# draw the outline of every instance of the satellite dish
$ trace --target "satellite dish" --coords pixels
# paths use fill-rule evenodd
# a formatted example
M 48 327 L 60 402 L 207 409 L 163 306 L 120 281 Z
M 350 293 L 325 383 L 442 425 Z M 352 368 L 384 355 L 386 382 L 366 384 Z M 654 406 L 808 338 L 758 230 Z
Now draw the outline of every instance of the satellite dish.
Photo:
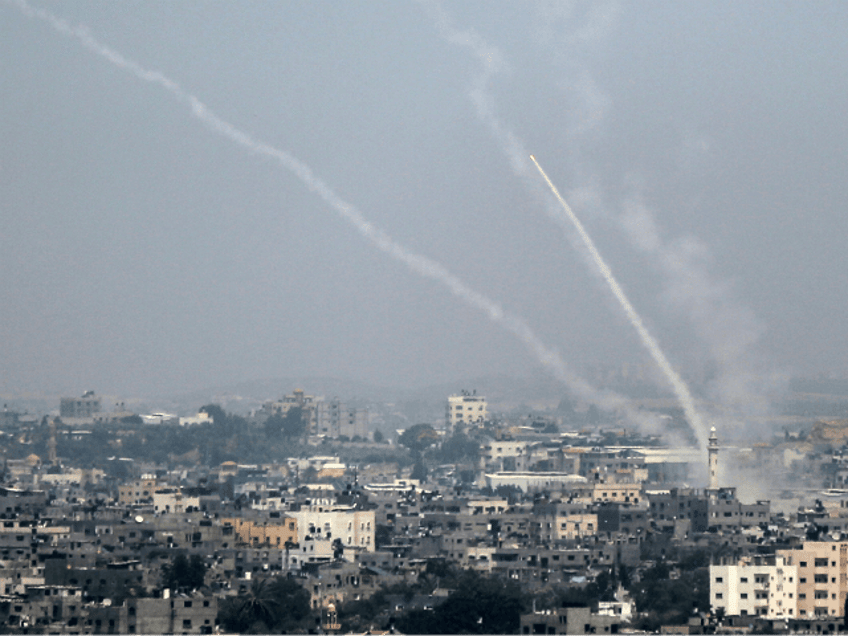
M 139 515 L 135 517 L 136 524 L 137 523 L 141 523 L 145 520 L 144 519 L 141 515 Z

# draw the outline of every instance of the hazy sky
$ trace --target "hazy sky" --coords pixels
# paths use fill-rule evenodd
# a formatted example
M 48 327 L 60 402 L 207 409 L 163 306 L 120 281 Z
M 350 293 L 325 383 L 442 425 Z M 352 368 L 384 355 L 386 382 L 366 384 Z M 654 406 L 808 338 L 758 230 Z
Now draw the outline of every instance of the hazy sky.
M 713 395 L 731 400 L 775 373 L 848 375 L 845 278 L 848 271 L 848 125 L 848 3 L 838 2 L 456 2 L 144 2 L 33 2 L 145 69 L 159 72 L 239 131 L 304 163 L 338 197 L 406 249 L 440 264 L 466 286 L 524 321 L 541 343 L 578 371 L 587 363 L 652 362 L 575 237 L 558 223 L 552 198 L 538 175 L 527 169 L 527 154 L 534 154 L 579 216 L 650 331 L 683 377 L 717 369 Z M 0 391 L 128 394 L 167 392 L 258 378 L 323 375 L 405 386 L 491 374 L 541 374 L 540 357 L 503 324 L 383 251 L 289 169 L 213 130 L 175 93 L 122 69 L 13 2 L 0 2 L 0 306 Z

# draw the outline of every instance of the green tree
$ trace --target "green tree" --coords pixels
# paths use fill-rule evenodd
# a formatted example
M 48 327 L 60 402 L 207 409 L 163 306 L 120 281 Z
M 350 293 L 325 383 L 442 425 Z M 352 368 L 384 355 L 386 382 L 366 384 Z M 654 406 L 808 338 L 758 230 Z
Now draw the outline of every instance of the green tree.
M 264 433 L 267 438 L 273 439 L 278 437 L 282 434 L 284 422 L 284 417 L 279 414 L 273 414 L 266 419 L 263 427 Z
M 171 563 L 163 566 L 163 586 L 174 591 L 189 591 L 203 586 L 207 567 L 201 555 L 193 555 L 189 558 L 182 554 L 178 554 Z
M 560 607 L 590 607 L 596 610 L 598 601 L 614 600 L 615 581 L 610 571 L 604 569 L 594 578 L 596 579 L 583 586 L 573 585 L 558 589 L 555 598 L 555 604 Z
M 208 404 L 200 407 L 199 412 L 204 412 L 208 414 L 216 424 L 223 424 L 227 418 L 227 414 L 221 406 L 216 404 Z
M 519 586 L 510 581 L 484 577 L 475 572 L 466 572 L 461 577 L 456 591 L 450 595 L 446 601 L 431 611 L 412 611 L 403 616 L 398 622 L 398 628 L 405 633 L 436 634 L 513 634 L 519 631 L 521 613 L 525 610 L 526 601 Z
M 436 453 L 437 460 L 447 463 L 459 463 L 476 464 L 480 454 L 480 444 L 475 440 L 471 438 L 463 432 L 458 431 L 442 443 L 438 453 Z
M 623 562 L 619 567 L 618 573 L 619 579 L 619 583 L 622 587 L 626 588 L 630 588 L 631 582 L 630 569 Z
M 386 596 L 385 588 L 381 588 L 366 598 L 356 601 L 350 601 L 343 604 L 339 607 L 338 616 L 344 630 L 348 633 L 365 632 L 380 614 L 389 608 L 390 604 Z
M 709 581 L 708 568 L 700 568 L 681 572 L 680 577 L 675 580 L 669 580 L 669 568 L 665 563 L 661 562 L 643 572 L 640 582 L 633 585 L 630 591 L 640 613 L 645 613 L 636 626 L 653 632 L 664 624 L 681 624 L 686 622 L 693 611 L 709 611 Z
M 222 625 L 229 631 L 240 633 L 267 633 L 272 630 L 277 631 L 288 631 L 296 628 L 310 615 L 310 594 L 294 580 L 284 577 L 277 577 L 273 579 L 256 579 L 252 581 L 250 588 L 235 597 L 231 597 L 222 604 L 218 617 Z
M 409 478 L 423 482 L 427 480 L 428 470 L 422 458 L 419 455 L 416 461 Z
M 416 424 L 403 432 L 399 438 L 399 443 L 416 453 L 420 453 L 438 441 L 438 434 L 430 424 Z
M 294 438 L 302 436 L 307 430 L 308 426 L 308 420 L 304 415 L 302 407 L 292 407 L 284 414 L 274 414 L 268 417 L 264 426 L 265 435 L 270 438 L 282 436 L 290 438 Z

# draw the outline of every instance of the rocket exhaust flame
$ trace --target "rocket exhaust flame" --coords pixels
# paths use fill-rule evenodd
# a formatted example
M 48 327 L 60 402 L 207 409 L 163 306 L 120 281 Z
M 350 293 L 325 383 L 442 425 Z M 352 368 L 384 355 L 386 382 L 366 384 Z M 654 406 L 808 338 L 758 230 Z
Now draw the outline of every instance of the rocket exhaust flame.
M 630 302 L 582 224 L 533 155 L 530 158 L 555 196 L 567 218 L 575 228 L 595 264 L 638 335 L 642 343 L 668 380 L 696 436 L 700 448 L 707 448 L 707 432 L 694 405 L 694 400 L 688 387 L 672 366 Z

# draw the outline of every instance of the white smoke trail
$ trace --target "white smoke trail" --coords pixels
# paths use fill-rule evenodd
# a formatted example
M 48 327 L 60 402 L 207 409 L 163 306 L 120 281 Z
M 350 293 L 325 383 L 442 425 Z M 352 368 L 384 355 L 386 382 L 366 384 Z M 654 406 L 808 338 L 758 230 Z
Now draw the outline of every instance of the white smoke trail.
M 695 407 L 693 398 L 686 384 L 672 366 L 632 305 L 580 221 L 563 198 L 535 158 L 531 154 L 530 158 L 541 174 L 560 204 L 566 215 L 577 231 L 585 247 L 589 252 L 593 261 L 605 280 L 649 353 L 670 383 L 698 439 L 699 447 L 704 448 L 707 443 L 707 432 Z
M 784 373 L 772 369 L 756 356 L 756 346 L 764 327 L 726 281 L 716 279 L 710 270 L 710 250 L 694 237 L 663 238 L 651 212 L 634 193 L 622 202 L 623 214 L 613 219 L 631 243 L 652 258 L 663 278 L 663 297 L 690 322 L 697 338 L 704 344 L 714 375 L 705 388 L 705 398 L 718 402 L 720 410 L 712 408 L 710 414 L 711 424 L 722 424 L 721 429 L 760 439 L 769 431 L 755 422 L 767 422 L 771 407 L 771 396 L 778 395 L 787 380 Z M 595 82 L 587 67 L 580 63 L 580 54 L 588 47 L 603 46 L 623 10 L 619 2 L 595 2 L 580 7 L 566 3 L 541 2 L 536 32 L 549 57 L 570 78 L 563 82 L 564 98 L 575 105 L 568 116 L 568 134 L 574 141 L 567 147 L 572 156 L 571 170 L 585 170 L 584 162 L 580 161 L 579 139 L 599 127 L 613 104 Z M 689 164 L 694 153 L 701 154 L 710 149 L 709 137 L 699 131 L 684 131 L 683 145 L 687 149 L 681 165 Z M 638 191 L 638 180 L 629 175 L 629 189 Z M 601 209 L 596 192 L 594 206 Z
M 763 327 L 751 310 L 738 303 L 731 284 L 715 282 L 709 272 L 710 252 L 700 241 L 691 237 L 668 242 L 663 239 L 650 211 L 635 195 L 625 202 L 621 222 L 630 241 L 640 250 L 653 256 L 667 279 L 663 297 L 675 308 L 685 313 L 717 366 L 719 373 L 709 386 L 710 393 L 724 407 L 747 416 L 746 430 L 752 434 L 756 418 L 767 416 L 770 410 L 769 394 L 775 394 L 787 380 L 779 373 L 758 371 L 751 355 L 763 331 Z M 737 423 L 731 417 L 725 421 L 728 425 Z
M 211 130 L 255 153 L 273 159 L 296 176 L 306 187 L 321 198 L 371 244 L 421 276 L 441 283 L 466 304 L 482 311 L 491 320 L 516 336 L 543 366 L 578 396 L 606 409 L 626 412 L 629 418 L 648 427 L 653 423 L 650 415 L 633 410 L 626 399 L 612 392 L 600 391 L 572 372 L 557 351 L 547 347 L 529 326 L 523 318 L 505 311 L 498 303 L 470 287 L 439 263 L 425 256 L 414 253 L 390 237 L 386 232 L 370 223 L 355 207 L 342 199 L 305 164 L 290 154 L 260 141 L 214 114 L 200 99 L 181 88 L 179 84 L 159 72 L 147 69 L 96 40 L 85 27 L 72 25 L 48 11 L 30 6 L 25 0 L 5 0 L 15 5 L 26 15 L 46 22 L 59 32 L 77 39 L 85 47 L 115 66 L 131 73 L 141 80 L 161 86 L 179 101 L 189 105 L 192 114 Z
M 528 156 L 542 174 L 566 213 L 565 215 L 546 207 L 549 216 L 570 236 L 572 225 L 576 228 L 583 244 L 589 253 L 592 265 L 597 268 L 636 331 L 641 341 L 670 384 L 681 406 L 701 448 L 706 448 L 708 433 L 694 405 L 694 400 L 686 384 L 674 369 L 626 296 L 583 226 L 534 158 L 527 152 L 521 140 L 501 122 L 496 113 L 494 105 L 488 93 L 488 85 L 491 78 L 505 67 L 502 56 L 496 48 L 490 46 L 473 30 L 460 31 L 453 27 L 447 15 L 438 5 L 432 8 L 440 34 L 449 42 L 468 48 L 483 66 L 483 71 L 474 82 L 470 95 L 478 116 L 498 142 L 509 159 L 514 172 L 530 184 L 530 165 L 527 160 Z

